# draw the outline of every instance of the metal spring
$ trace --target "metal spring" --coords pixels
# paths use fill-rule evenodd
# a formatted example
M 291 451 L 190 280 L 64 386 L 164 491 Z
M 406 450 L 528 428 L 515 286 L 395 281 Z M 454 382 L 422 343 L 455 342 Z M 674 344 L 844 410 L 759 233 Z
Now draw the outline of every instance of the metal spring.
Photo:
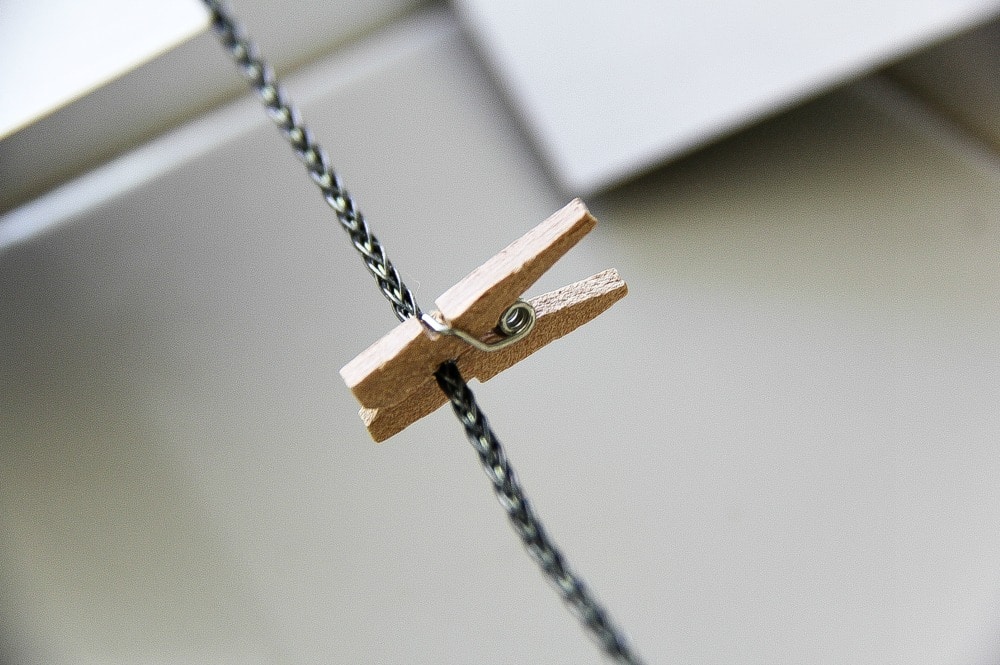
M 532 331 L 536 322 L 536 314 L 532 305 L 522 300 L 518 300 L 504 311 L 499 320 L 496 329 L 502 336 L 500 340 L 493 342 L 485 342 L 462 330 L 443 323 L 428 313 L 422 313 L 420 319 L 428 329 L 438 334 L 458 337 L 477 350 L 488 352 L 500 350 L 518 342 Z

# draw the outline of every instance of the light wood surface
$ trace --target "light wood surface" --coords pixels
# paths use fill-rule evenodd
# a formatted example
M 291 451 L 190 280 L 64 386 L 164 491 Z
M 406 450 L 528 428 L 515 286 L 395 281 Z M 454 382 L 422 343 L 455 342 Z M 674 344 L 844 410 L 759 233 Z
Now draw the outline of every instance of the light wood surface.
M 616 270 L 610 269 L 586 279 L 529 300 L 536 312 L 536 326 L 523 340 L 494 352 L 481 351 L 454 337 L 432 333 L 415 317 L 403 322 L 341 369 L 342 378 L 362 405 L 360 415 L 373 438 L 380 443 L 445 404 L 447 400 L 435 384 L 433 373 L 444 361 L 456 360 L 464 377 L 485 381 L 599 315 L 627 293 L 627 287 Z M 436 302 L 435 317 L 454 328 L 464 330 L 487 342 L 496 339 L 494 329 L 502 313 L 562 256 L 597 224 L 582 202 L 575 199 L 447 290 Z

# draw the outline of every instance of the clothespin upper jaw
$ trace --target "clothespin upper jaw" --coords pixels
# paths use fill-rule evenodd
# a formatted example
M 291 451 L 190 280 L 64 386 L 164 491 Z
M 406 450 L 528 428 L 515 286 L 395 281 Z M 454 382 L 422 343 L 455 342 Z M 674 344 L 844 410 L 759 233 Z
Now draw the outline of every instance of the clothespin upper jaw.
M 570 249 L 596 226 L 596 221 L 580 199 L 575 199 L 552 216 L 501 251 L 445 292 L 435 303 L 442 317 L 448 325 L 472 332 L 486 332 L 493 329 L 502 313 L 511 305 Z
M 530 300 L 537 317 L 534 328 L 523 338 L 494 352 L 479 349 L 454 336 L 430 333 L 421 321 L 411 317 L 342 368 L 340 373 L 363 407 L 360 414 L 374 440 L 383 441 L 447 402 L 435 384 L 433 374 L 444 361 L 455 360 L 465 377 L 486 380 L 600 314 L 627 293 L 627 287 L 615 270 L 610 270 Z M 441 326 L 460 331 L 481 341 L 496 337 L 495 329 L 502 314 L 560 258 L 597 224 L 582 202 L 576 199 L 473 271 L 435 301 L 439 311 L 433 315 Z

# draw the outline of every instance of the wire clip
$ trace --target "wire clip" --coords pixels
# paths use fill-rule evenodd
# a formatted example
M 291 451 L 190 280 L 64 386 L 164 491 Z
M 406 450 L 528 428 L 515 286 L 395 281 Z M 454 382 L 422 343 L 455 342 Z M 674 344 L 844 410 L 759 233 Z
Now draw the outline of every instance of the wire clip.
M 613 268 L 586 279 L 525 301 L 519 297 L 597 224 L 581 200 L 575 199 L 457 283 L 436 300 L 437 312 L 407 319 L 341 369 L 340 374 L 362 406 L 360 415 L 374 441 L 382 442 L 448 402 L 436 385 L 433 374 L 443 361 L 455 360 L 463 376 L 485 381 L 599 315 L 627 293 L 627 285 Z

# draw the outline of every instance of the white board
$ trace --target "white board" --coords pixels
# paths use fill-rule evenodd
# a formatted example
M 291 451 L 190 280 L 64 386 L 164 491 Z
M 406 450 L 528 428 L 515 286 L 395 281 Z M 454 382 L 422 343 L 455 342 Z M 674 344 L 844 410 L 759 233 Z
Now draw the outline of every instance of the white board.
M 679 2 L 634 1 L 619 3 L 579 0 L 571 4 L 554 0 L 455 0 L 457 5 L 552 172 L 566 192 L 584 194 L 609 187 L 834 85 L 993 16 L 1000 6 L 995 0 L 837 0 L 718 0 Z

